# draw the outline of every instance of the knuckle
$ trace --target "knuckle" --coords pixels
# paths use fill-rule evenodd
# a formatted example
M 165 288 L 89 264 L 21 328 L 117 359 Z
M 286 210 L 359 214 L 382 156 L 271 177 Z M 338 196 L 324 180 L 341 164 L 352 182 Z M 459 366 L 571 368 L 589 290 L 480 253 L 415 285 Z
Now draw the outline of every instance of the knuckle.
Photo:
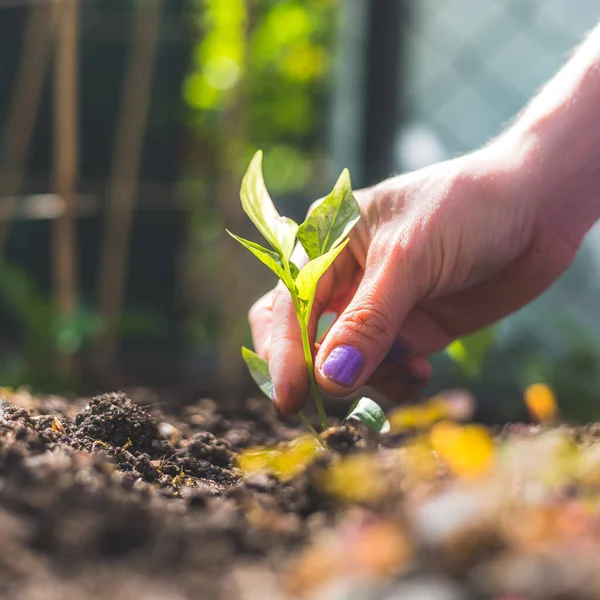
M 276 341 L 278 348 L 288 348 L 297 344 L 302 344 L 301 336 L 301 332 L 299 326 L 294 326 L 294 327 L 280 331 L 278 333 Z
M 370 342 L 381 343 L 382 340 L 387 340 L 395 334 L 392 320 L 389 315 L 390 313 L 382 307 L 372 304 L 368 304 L 347 312 L 344 316 L 345 325 L 356 335 Z

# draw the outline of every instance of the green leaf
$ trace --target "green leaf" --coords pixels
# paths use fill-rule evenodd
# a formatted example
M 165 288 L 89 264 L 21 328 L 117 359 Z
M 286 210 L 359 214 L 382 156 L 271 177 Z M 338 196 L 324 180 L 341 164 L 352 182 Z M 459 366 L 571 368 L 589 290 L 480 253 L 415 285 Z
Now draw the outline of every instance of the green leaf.
M 325 254 L 315 259 L 308 262 L 300 271 L 296 279 L 296 287 L 300 298 L 305 301 L 309 301 L 314 297 L 319 279 L 326 271 L 340 253 L 346 246 L 349 241 L 347 238 L 342 244 L 330 250 Z
M 349 171 L 344 169 L 332 191 L 310 214 L 297 230 L 298 238 L 308 255 L 310 259 L 316 259 L 341 243 L 360 218 L 360 209 L 352 191 Z
M 446 348 L 446 352 L 466 376 L 471 377 L 476 377 L 480 371 L 484 361 L 493 343 L 496 333 L 496 328 L 492 326 L 476 332 L 470 335 L 454 341 Z
M 346 417 L 345 421 L 353 419 L 362 423 L 374 431 L 380 433 L 387 433 L 390 429 L 390 424 L 382 408 L 376 402 L 371 399 L 366 397 L 362 397 L 356 402 L 354 406 Z
M 255 381 L 263 393 L 270 399 L 272 399 L 273 385 L 269 374 L 268 361 L 267 361 L 251 350 L 245 347 L 242 347 L 242 356 L 254 381 Z
M 262 170 L 262 151 L 258 151 L 254 156 L 243 179 L 240 192 L 243 209 L 260 232 L 273 248 L 279 252 L 284 260 L 289 259 L 294 248 L 298 226 L 292 219 L 280 216 L 271 199 L 265 185 Z
M 253 254 L 273 271 L 280 279 L 284 280 L 287 276 L 283 263 L 279 254 L 249 240 L 240 237 L 227 230 L 226 230 L 228 234 L 236 240 Z

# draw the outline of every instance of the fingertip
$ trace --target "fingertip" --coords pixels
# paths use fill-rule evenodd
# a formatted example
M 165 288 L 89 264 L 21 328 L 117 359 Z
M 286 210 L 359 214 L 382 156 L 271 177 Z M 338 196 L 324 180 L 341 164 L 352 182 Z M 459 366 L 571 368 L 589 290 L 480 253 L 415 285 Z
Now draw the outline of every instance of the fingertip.
M 408 361 L 408 378 L 412 378 L 416 383 L 416 387 L 425 387 L 431 379 L 433 372 L 431 365 L 425 357 L 421 356 L 415 356 Z
M 283 416 L 291 416 L 297 414 L 303 407 L 305 403 L 308 391 L 303 385 L 299 386 L 286 384 L 279 385 L 279 391 L 273 385 L 272 399 L 273 405 L 277 412 Z
M 432 368 L 429 362 L 424 357 L 418 356 L 408 361 L 406 378 L 405 382 L 406 396 L 409 400 L 422 391 L 430 382 L 432 375 Z

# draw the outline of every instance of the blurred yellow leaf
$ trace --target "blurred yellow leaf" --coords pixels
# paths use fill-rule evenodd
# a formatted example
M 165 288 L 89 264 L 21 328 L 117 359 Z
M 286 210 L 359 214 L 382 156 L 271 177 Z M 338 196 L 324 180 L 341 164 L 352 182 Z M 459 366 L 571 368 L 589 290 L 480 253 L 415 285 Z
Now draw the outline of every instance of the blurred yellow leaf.
M 545 384 L 537 383 L 527 387 L 524 394 L 524 400 L 532 419 L 540 423 L 547 423 L 553 421 L 557 415 L 558 410 L 555 396 L 553 390 Z
M 377 460 L 374 455 L 358 454 L 345 457 L 336 462 L 332 463 L 323 476 L 321 483 L 325 492 L 341 500 L 352 503 L 359 503 L 375 501 L 382 496 L 385 490 L 385 485 L 377 466 Z
M 316 457 L 323 450 L 317 439 L 312 436 L 303 436 L 288 443 L 281 444 L 274 448 L 266 447 L 256 447 L 250 448 L 241 453 L 237 461 L 238 467 L 247 475 L 260 471 L 271 473 L 283 481 L 289 480 L 301 473 Z
M 308 464 L 310 464 L 323 449 L 318 440 L 312 436 L 303 436 L 287 444 L 280 450 L 275 453 L 272 462 L 272 469 L 274 473 L 280 480 L 285 481 L 289 480 L 296 476 L 305 469 Z
M 434 398 L 429 401 L 420 405 L 408 406 L 402 407 L 392 413 L 389 417 L 391 431 L 396 433 L 411 429 L 424 429 L 428 428 L 436 422 L 449 418 L 450 414 L 448 407 L 444 401 Z
M 432 427 L 430 434 L 430 441 L 434 450 L 453 472 L 458 476 L 469 478 L 481 476 L 488 472 L 494 463 L 495 455 L 494 443 L 486 428 L 478 425 L 461 426 L 448 422 L 440 422 Z
M 440 463 L 426 435 L 422 435 L 414 438 L 406 442 L 399 450 L 403 472 L 414 480 L 423 481 L 430 481 L 438 477 Z
M 245 476 L 258 471 L 270 471 L 272 465 L 274 454 L 274 450 L 264 447 L 265 448 L 255 447 L 244 450 L 239 456 L 237 460 L 237 466 L 244 472 Z

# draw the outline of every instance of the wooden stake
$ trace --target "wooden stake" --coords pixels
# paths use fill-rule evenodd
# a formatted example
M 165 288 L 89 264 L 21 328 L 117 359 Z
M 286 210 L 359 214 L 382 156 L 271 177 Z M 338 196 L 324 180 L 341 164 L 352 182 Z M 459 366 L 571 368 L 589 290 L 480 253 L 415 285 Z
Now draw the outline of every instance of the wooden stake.
M 53 180 L 55 192 L 65 201 L 65 209 L 62 215 L 53 221 L 52 244 L 53 289 L 56 308 L 61 316 L 66 317 L 73 315 L 77 307 L 77 257 L 76 224 L 74 209 L 74 196 L 76 189 L 78 165 L 78 42 L 78 0 L 63 0 L 55 6 L 58 14 L 58 21 L 54 89 L 54 167 Z M 69 377 L 74 374 L 74 364 L 73 357 L 64 353 L 59 355 L 57 368 L 62 376 Z
M 223 229 L 244 232 L 247 226 L 245 217 L 239 199 L 241 176 L 239 169 L 248 139 L 248 111 L 249 103 L 248 92 L 247 63 L 241 66 L 244 75 L 232 95 L 224 116 L 220 145 L 218 191 L 221 222 L 219 285 L 219 309 L 218 388 L 221 401 L 232 406 L 238 405 L 242 399 L 241 395 L 246 368 L 241 358 L 241 347 L 246 340 L 247 320 L 247 275 L 248 255 L 239 244 L 231 244 L 231 238 Z M 246 5 L 248 14 L 245 34 L 247 55 L 254 24 L 254 0 L 247 0 Z
M 116 138 L 111 178 L 109 182 L 107 202 L 107 217 L 101 253 L 101 262 L 99 278 L 99 311 L 108 321 L 107 331 L 100 344 L 101 359 L 105 365 L 114 361 L 116 350 L 116 333 L 114 322 L 121 315 L 126 291 L 125 286 L 133 209 L 137 189 L 139 165 L 148 112 L 161 17 L 163 0 L 137 0 L 134 20 L 131 49 L 125 73 L 121 105 L 116 131 Z
M 57 12 L 53 6 L 41 4 L 33 4 L 29 8 L 16 80 L 8 114 L 6 138 L 8 142 L 6 154 L 0 168 L 0 197 L 9 198 L 12 203 L 19 190 L 23 178 L 25 162 L 29 148 L 48 67 L 51 45 L 53 38 Z M 7 203 L 6 212 L 0 217 L 0 256 L 7 243 L 10 222 L 12 218 L 13 206 Z

